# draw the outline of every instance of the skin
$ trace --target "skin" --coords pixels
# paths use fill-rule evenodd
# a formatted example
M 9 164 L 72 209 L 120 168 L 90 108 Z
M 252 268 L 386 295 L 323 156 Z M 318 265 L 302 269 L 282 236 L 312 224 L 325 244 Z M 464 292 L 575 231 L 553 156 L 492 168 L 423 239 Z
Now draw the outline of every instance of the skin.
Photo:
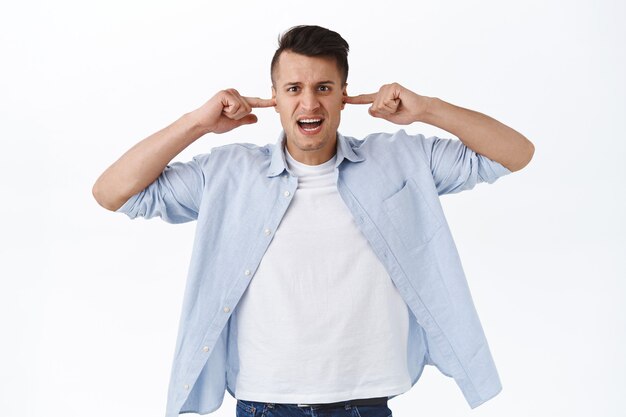
M 511 171 L 516 171 L 527 165 L 534 153 L 534 145 L 520 133 L 484 114 L 453 105 L 437 98 L 421 96 L 396 83 L 383 85 L 378 92 L 353 96 L 347 96 L 346 85 L 342 85 L 340 71 L 332 59 L 306 56 L 286 51 L 281 55 L 275 71 L 271 99 L 241 96 L 236 89 L 222 90 L 196 110 L 185 114 L 173 123 L 136 144 L 105 170 L 95 183 L 92 191 L 95 199 L 102 206 L 113 211 L 119 209 L 129 198 L 145 188 L 159 176 L 171 160 L 193 142 L 208 133 L 224 133 L 243 125 L 255 123 L 259 120 L 251 111 L 256 108 L 274 107 L 279 114 L 286 137 L 288 150 L 295 159 L 308 165 L 317 165 L 329 160 L 336 153 L 336 134 L 344 104 L 369 105 L 369 115 L 403 125 L 422 122 L 439 127 L 455 135 L 470 149 L 500 163 Z M 298 128 L 297 120 L 303 117 L 324 119 L 319 132 L 305 134 Z
M 101 174 L 93 186 L 92 193 L 97 202 L 106 209 L 116 211 L 131 197 L 148 186 L 161 174 L 169 162 L 193 142 L 208 133 L 224 133 L 243 125 L 255 123 L 259 120 L 251 112 L 253 108 L 273 107 L 276 102 L 272 99 L 265 99 L 241 96 L 236 89 L 227 89 L 219 92 L 199 108 L 184 115 L 171 124 L 137 143 Z
M 317 165 L 325 162 L 332 158 L 336 151 L 336 135 L 340 121 L 341 111 L 345 108 L 346 86 L 342 82 L 342 78 L 334 59 L 325 57 L 309 57 L 288 51 L 281 54 L 273 75 L 274 83 L 272 90 L 272 97 L 276 103 L 275 109 L 280 115 L 281 123 L 286 135 L 286 145 L 289 152 L 295 160 L 310 165 Z M 323 118 L 320 133 L 308 134 L 300 129 L 297 120 Z
M 498 121 L 484 114 L 454 105 L 437 98 L 418 95 L 397 83 L 382 85 L 378 92 L 350 97 L 345 97 L 345 102 L 352 104 L 371 104 L 367 112 L 374 117 L 382 118 L 396 124 L 406 125 L 416 122 L 423 122 L 444 129 L 459 138 L 468 148 L 501 164 L 512 172 L 520 170 L 530 162 L 534 153 L 534 145 L 520 133 Z

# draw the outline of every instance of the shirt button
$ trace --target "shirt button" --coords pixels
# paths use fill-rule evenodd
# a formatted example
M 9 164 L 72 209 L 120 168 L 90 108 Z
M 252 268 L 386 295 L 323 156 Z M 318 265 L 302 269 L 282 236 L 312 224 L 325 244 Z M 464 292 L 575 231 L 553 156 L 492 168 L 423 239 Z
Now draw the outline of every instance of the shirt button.
M 230 308 L 228 307 L 224 307 L 223 311 L 226 313 L 230 312 Z
M 264 233 L 267 237 L 268 236 L 271 234 L 271 230 L 266 228 L 264 231 Z
M 201 349 L 205 352 L 208 352 L 209 351 L 209 347 L 207 346 L 205 346 Z
M 185 384 L 184 387 L 185 390 L 188 390 L 189 388 L 189 384 Z
M 288 191 L 286 191 L 283 193 L 285 197 L 289 197 L 291 193 Z
M 252 273 L 251 272 L 249 269 L 246 269 L 244 272 L 245 275 L 248 276 Z

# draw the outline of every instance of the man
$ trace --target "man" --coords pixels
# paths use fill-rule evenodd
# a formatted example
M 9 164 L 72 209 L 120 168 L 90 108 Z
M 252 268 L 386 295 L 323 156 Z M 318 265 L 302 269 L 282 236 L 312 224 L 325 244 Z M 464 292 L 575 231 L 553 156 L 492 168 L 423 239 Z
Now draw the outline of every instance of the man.
M 93 195 L 102 206 L 135 217 L 159 217 L 171 223 L 198 220 L 168 396 L 167 417 L 186 412 L 211 413 L 221 406 L 225 389 L 237 400 L 237 416 L 285 416 L 308 415 L 388 417 L 387 399 L 410 390 L 428 363 L 455 379 L 472 408 L 498 394 L 500 384 L 438 196 L 462 191 L 524 167 L 531 160 L 535 148 L 525 137 L 488 116 L 415 93 L 396 83 L 383 86 L 377 93 L 354 96 L 347 95 L 348 45 L 338 33 L 316 26 L 298 26 L 283 34 L 271 65 L 272 99 L 248 98 L 231 89 L 220 91 L 202 106 L 135 145 L 102 174 L 94 186 Z M 222 133 L 258 120 L 251 109 L 272 106 L 279 113 L 283 130 L 276 145 L 233 144 L 217 148 L 186 163 L 168 163 L 187 146 L 207 133 Z M 340 115 L 346 104 L 370 104 L 369 113 L 399 125 L 422 121 L 449 131 L 462 141 L 410 135 L 401 130 L 393 134 L 375 134 L 361 140 L 339 134 Z

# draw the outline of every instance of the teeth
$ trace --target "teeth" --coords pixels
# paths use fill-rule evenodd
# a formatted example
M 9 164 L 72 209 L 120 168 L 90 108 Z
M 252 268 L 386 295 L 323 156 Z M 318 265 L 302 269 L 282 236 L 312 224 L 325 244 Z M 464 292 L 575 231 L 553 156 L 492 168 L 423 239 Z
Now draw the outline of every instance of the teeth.
M 298 121 L 301 123 L 314 123 L 321 122 L 321 119 L 303 119 Z

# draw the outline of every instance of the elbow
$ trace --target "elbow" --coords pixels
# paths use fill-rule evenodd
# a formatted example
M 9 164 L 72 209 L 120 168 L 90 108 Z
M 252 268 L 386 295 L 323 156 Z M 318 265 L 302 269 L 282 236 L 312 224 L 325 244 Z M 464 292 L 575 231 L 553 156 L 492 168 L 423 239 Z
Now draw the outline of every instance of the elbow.
M 527 139 L 525 139 L 525 143 L 523 151 L 517 153 L 517 158 L 506 166 L 507 169 L 512 172 L 518 171 L 527 166 L 530 162 L 534 156 L 535 150 L 534 144 Z
M 535 147 L 533 143 L 529 141 L 528 142 L 528 149 L 529 147 L 528 154 L 528 159 L 526 163 L 527 165 L 533 157 L 535 152 Z
M 124 204 L 110 197 L 104 190 L 98 179 L 92 188 L 92 194 L 97 203 L 102 207 L 108 210 L 112 211 L 116 211 Z

